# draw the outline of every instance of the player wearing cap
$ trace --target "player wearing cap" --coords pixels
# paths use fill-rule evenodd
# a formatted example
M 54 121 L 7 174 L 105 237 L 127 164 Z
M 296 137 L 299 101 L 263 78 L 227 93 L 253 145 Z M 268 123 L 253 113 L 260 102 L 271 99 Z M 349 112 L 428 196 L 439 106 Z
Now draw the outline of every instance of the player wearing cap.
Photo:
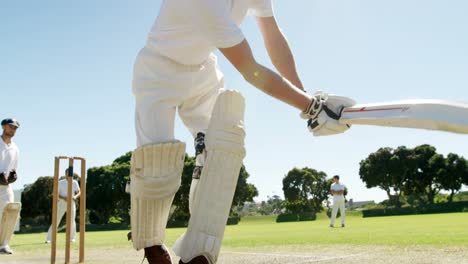
M 17 173 L 16 173 L 19 155 L 19 150 L 16 144 L 12 140 L 20 124 L 17 120 L 10 118 L 2 120 L 1 124 L 3 131 L 0 142 L 0 215 L 1 219 L 0 232 L 0 254 L 13 254 L 13 251 L 9 248 L 9 243 L 14 231 L 15 226 L 18 218 L 21 205 L 20 203 L 14 203 L 14 196 L 11 184 L 17 180 Z

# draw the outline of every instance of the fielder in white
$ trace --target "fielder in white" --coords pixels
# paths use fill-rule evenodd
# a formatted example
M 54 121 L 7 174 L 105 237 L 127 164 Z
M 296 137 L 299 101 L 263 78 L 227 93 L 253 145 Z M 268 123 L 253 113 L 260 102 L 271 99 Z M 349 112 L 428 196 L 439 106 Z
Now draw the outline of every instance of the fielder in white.
M 10 241 L 14 232 L 14 229 L 18 220 L 21 207 L 21 203 L 14 203 L 14 196 L 11 184 L 17 180 L 17 176 L 16 172 L 18 164 L 19 154 L 19 150 L 16 144 L 12 140 L 16 133 L 17 129 L 20 125 L 18 121 L 11 118 L 2 120 L 1 124 L 3 131 L 0 143 L 0 221 L 1 219 L 0 228 L 0 254 L 13 254 L 13 252 L 9 246 Z
M 176 111 L 195 139 L 196 158 L 197 162 L 190 191 L 190 206 L 191 216 L 187 232 L 175 243 L 174 250 L 180 258 L 180 263 L 216 264 L 238 176 L 245 154 L 244 143 L 245 131 L 243 122 L 245 105 L 243 96 L 238 91 L 224 90 L 223 74 L 219 69 L 214 51 L 219 50 L 232 64 L 248 83 L 269 95 L 298 109 L 314 135 L 326 135 L 344 132 L 350 127 L 330 117 L 330 112 L 337 116 L 342 107 L 354 105 L 354 101 L 346 97 L 314 95 L 307 95 L 297 73 L 293 56 L 288 44 L 275 19 L 271 0 L 163 0 L 160 12 L 149 34 L 146 44 L 139 53 L 134 66 L 133 91 L 136 103 L 135 120 L 137 147 L 132 156 L 131 167 L 131 223 L 134 249 L 144 249 L 148 263 L 172 264 L 171 257 L 164 245 L 165 237 L 165 228 L 173 198 L 180 185 L 186 145 L 174 138 L 174 121 Z M 263 66 L 255 60 L 248 42 L 239 26 L 247 14 L 254 16 L 262 34 L 266 49 L 278 73 Z M 325 103 L 329 111 L 323 111 Z
M 338 209 L 340 210 L 341 220 L 341 226 L 345 228 L 345 200 L 344 195 L 346 187 L 346 186 L 342 184 L 339 182 L 340 178 L 337 174 L 333 178 L 334 183 L 332 184 L 330 188 L 330 192 L 333 196 L 333 204 L 331 218 L 330 227 L 334 227 L 335 220 L 337 215 Z
M 67 176 L 64 176 L 59 180 L 58 185 L 59 198 L 58 201 L 57 222 L 57 226 L 59 225 L 61 220 L 67 211 L 68 189 L 68 185 Z M 81 194 L 79 185 L 77 181 L 73 178 L 72 185 L 72 191 L 73 195 L 72 198 L 73 200 L 72 205 L 71 216 L 72 220 L 71 229 L 71 234 L 70 238 L 71 242 L 75 242 L 76 234 L 76 201 Z M 46 243 L 50 243 L 52 239 L 52 224 L 48 230 L 47 238 L 46 239 Z M 65 175 L 68 175 L 68 169 L 65 170 Z

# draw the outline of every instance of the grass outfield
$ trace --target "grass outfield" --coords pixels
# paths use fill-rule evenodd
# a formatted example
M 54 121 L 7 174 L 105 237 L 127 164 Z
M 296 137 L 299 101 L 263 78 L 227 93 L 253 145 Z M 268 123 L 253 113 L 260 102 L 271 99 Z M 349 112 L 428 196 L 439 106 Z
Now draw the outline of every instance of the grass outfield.
M 226 263 L 238 263 L 228 261 L 230 254 L 241 252 L 261 252 L 269 254 L 283 250 L 302 252 L 325 251 L 330 248 L 341 248 L 342 253 L 350 255 L 370 248 L 388 249 L 390 253 L 401 249 L 412 250 L 419 247 L 421 251 L 433 251 L 433 249 L 458 252 L 458 264 L 466 256 L 468 262 L 468 213 L 442 214 L 364 218 L 354 215 L 347 215 L 346 227 L 329 228 L 329 219 L 324 215 L 320 215 L 316 221 L 287 223 L 275 223 L 275 217 L 244 217 L 238 225 L 227 227 L 223 244 L 222 255 Z M 86 239 L 87 263 L 94 263 L 92 258 L 101 258 L 96 263 L 130 263 L 123 258 L 134 259 L 136 264 L 141 258 L 141 252 L 136 252 L 131 249 L 131 244 L 125 240 L 127 231 L 102 231 L 100 232 L 87 232 Z M 38 234 L 19 234 L 14 237 L 11 246 L 15 253 L 11 256 L 0 256 L 0 263 L 47 263 L 50 252 L 50 244 L 44 244 L 46 233 Z M 184 228 L 174 228 L 167 231 L 167 245 L 171 246 L 179 235 L 183 234 Z M 59 233 L 58 257 L 63 256 L 64 242 L 64 233 Z M 121 253 L 122 262 L 111 261 L 106 259 L 106 254 L 111 258 L 119 258 Z M 277 262 L 273 260 L 268 263 L 296 263 L 297 261 L 290 262 L 284 261 Z M 72 248 L 77 250 L 79 243 L 74 243 Z M 275 259 L 284 256 L 284 255 L 275 255 Z M 74 251 L 73 256 L 78 254 Z

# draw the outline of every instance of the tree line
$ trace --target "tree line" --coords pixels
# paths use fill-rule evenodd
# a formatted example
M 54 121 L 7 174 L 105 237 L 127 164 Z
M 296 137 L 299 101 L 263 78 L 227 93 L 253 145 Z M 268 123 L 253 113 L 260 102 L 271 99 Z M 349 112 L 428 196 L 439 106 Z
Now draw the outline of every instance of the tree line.
M 367 188 L 377 187 L 385 191 L 388 196 L 389 205 L 399 207 L 404 203 L 414 206 L 421 206 L 433 204 L 437 195 L 443 190 L 449 192 L 448 198 L 448 202 L 452 202 L 455 194 L 461 189 L 463 184 L 468 185 L 468 164 L 466 159 L 454 153 L 449 153 L 446 157 L 436 151 L 435 147 L 426 144 L 412 148 L 408 148 L 404 146 L 400 146 L 394 149 L 388 147 L 379 149 L 360 162 L 359 176 L 365 184 Z
M 130 202 L 130 195 L 125 192 L 126 185 L 130 178 L 130 167 L 131 151 L 117 158 L 109 165 L 89 168 L 87 171 L 86 186 L 87 192 L 87 213 L 89 222 L 95 224 L 121 223 L 125 224 L 129 224 L 130 220 L 129 214 Z M 53 176 L 41 176 L 33 183 L 25 186 L 22 196 L 22 201 L 24 205 L 21 213 L 22 221 L 34 225 L 45 225 L 50 224 L 51 220 L 52 202 Z M 172 208 L 171 218 L 175 220 L 188 220 L 189 216 L 189 211 L 188 206 L 190 185 L 192 178 L 192 174 L 195 163 L 195 158 L 185 155 L 184 167 L 181 182 L 181 186 L 175 196 Z M 246 182 L 250 176 L 245 167 L 246 166 L 242 166 L 239 176 L 233 200 L 233 206 L 243 206 L 248 201 L 252 202 L 254 197 L 258 196 L 258 190 L 253 184 Z M 75 179 L 79 181 L 78 175 L 75 175 Z
M 463 184 L 468 185 L 468 165 L 467 160 L 457 154 L 451 153 L 446 156 L 440 155 L 432 145 L 422 145 L 411 149 L 401 145 L 395 149 L 387 147 L 379 149 L 360 162 L 359 176 L 368 188 L 378 187 L 385 191 L 388 196 L 387 204 L 396 207 L 400 207 L 405 203 L 415 206 L 434 203 L 436 197 L 443 190 L 449 191 L 448 202 L 452 201 L 454 196 L 461 188 Z M 236 214 L 243 210 L 255 210 L 258 214 L 301 213 L 318 212 L 322 211 L 328 202 L 330 186 L 332 182 L 325 172 L 316 170 L 308 167 L 291 169 L 282 179 L 284 200 L 275 195 L 254 208 L 245 208 L 244 204 L 253 200 L 258 194 L 257 188 L 247 181 L 250 176 L 245 167 L 242 165 L 233 201 L 231 213 Z M 125 192 L 125 187 L 129 179 L 131 151 L 114 160 L 110 165 L 90 168 L 87 172 L 87 214 L 90 222 L 96 224 L 119 223 L 129 224 L 130 195 Z M 35 183 L 25 186 L 22 198 L 23 204 L 35 206 L 24 206 L 21 213 L 23 219 L 33 219 L 35 223 L 46 224 L 50 223 L 52 197 L 53 177 L 49 176 L 38 177 Z M 186 155 L 180 188 L 176 194 L 171 212 L 171 220 L 189 220 L 189 193 L 193 169 L 195 165 L 195 158 Z

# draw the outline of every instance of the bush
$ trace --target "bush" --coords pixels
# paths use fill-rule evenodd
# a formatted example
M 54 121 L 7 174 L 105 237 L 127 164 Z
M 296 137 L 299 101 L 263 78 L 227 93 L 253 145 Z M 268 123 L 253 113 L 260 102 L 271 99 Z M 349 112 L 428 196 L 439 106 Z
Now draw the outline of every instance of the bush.
M 176 228 L 187 227 L 188 225 L 188 220 L 178 220 L 172 219 L 170 220 L 169 220 L 166 227 L 169 228 Z
M 316 220 L 316 213 L 314 212 L 304 212 L 300 213 L 284 213 L 277 216 L 276 221 L 278 223 L 283 222 L 287 222 L 306 221 L 311 221 Z
M 127 224 L 87 224 L 85 228 L 86 228 L 86 232 L 99 231 L 104 231 L 123 230 L 127 230 L 129 229 L 129 225 Z M 65 232 L 65 226 L 63 226 L 62 229 L 59 229 L 59 232 Z M 77 231 L 79 231 L 79 225 L 77 222 Z
M 380 209 L 362 210 L 363 217 L 391 216 L 398 215 L 426 214 L 446 213 L 461 212 L 468 206 L 468 200 L 463 202 L 440 203 L 418 207 L 389 208 Z
M 227 221 L 227 225 L 237 225 L 240 221 L 240 217 L 238 216 L 233 216 L 229 217 Z
M 304 213 L 300 213 L 298 214 L 299 220 L 300 221 L 312 221 L 316 220 L 316 213 L 314 212 L 302 212 Z
M 278 223 L 283 222 L 291 222 L 298 221 L 298 215 L 295 213 L 283 213 L 279 215 L 278 215 L 276 219 L 277 224 Z
M 189 219 L 179 220 L 181 219 L 170 219 L 167 224 L 167 228 L 176 228 L 187 227 L 188 225 Z M 237 225 L 240 221 L 240 217 L 238 216 L 233 216 L 229 217 L 226 224 L 229 225 Z

